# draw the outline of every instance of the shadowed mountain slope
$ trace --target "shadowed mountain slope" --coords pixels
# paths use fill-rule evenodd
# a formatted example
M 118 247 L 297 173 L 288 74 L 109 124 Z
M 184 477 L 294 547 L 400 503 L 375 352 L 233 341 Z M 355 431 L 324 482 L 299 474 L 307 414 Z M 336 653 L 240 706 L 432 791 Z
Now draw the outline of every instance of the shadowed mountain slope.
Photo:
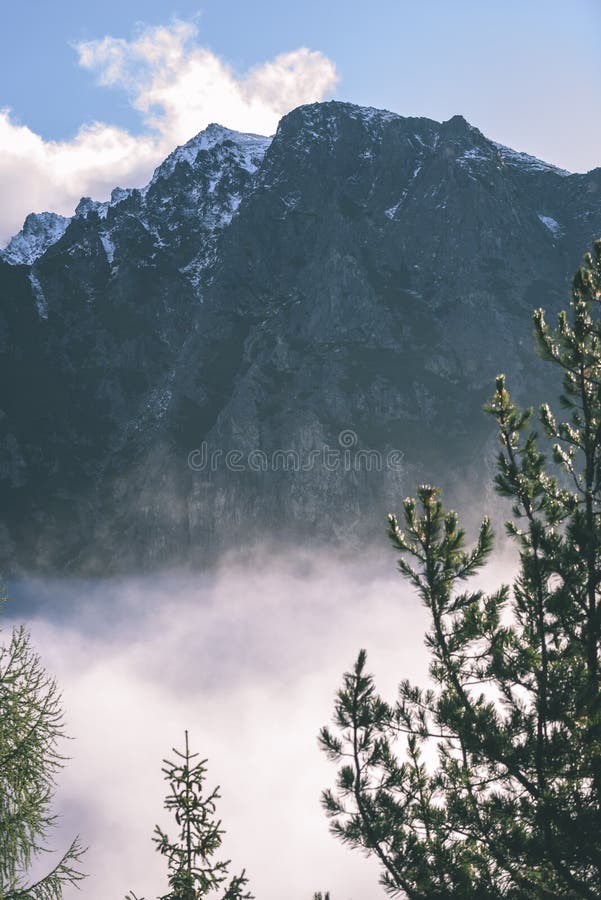
M 458 115 L 443 124 L 334 102 L 301 107 L 283 118 L 273 139 L 244 135 L 213 125 L 169 156 L 143 191 L 116 189 L 108 204 L 83 199 L 70 222 L 49 214 L 31 216 L 0 257 L 0 492 L 4 565 L 86 571 L 209 559 L 221 547 L 267 535 L 288 539 L 363 541 L 380 535 L 384 514 L 422 479 L 441 482 L 460 504 L 464 485 L 483 486 L 494 445 L 491 422 L 480 411 L 502 369 L 520 398 L 531 401 L 555 392 L 546 369 L 532 352 L 531 309 L 543 304 L 551 313 L 565 303 L 571 275 L 592 239 L 601 234 L 601 169 L 575 176 L 490 141 Z

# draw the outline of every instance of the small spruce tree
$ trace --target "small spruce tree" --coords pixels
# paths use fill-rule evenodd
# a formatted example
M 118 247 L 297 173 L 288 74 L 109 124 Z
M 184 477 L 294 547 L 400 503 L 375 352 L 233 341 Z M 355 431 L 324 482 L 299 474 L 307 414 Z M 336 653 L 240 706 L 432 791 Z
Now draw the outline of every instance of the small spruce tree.
M 221 848 L 223 831 L 220 820 L 215 819 L 216 803 L 220 796 L 218 787 L 206 795 L 204 791 L 207 759 L 195 762 L 199 754 L 190 752 L 188 734 L 186 730 L 184 752 L 175 749 L 176 761 L 164 760 L 163 774 L 171 787 L 163 806 L 173 813 L 180 832 L 173 841 L 157 824 L 153 838 L 157 851 L 167 858 L 169 891 L 158 900 L 197 900 L 202 897 L 219 894 L 222 900 L 253 900 L 253 895 L 244 889 L 248 883 L 244 871 L 228 880 L 230 860 L 214 861 L 213 856 Z M 127 896 L 132 900 L 139 900 L 134 893 Z
M 551 460 L 540 450 L 530 411 L 521 412 L 511 400 L 501 375 L 488 410 L 496 419 L 501 444 L 495 488 L 512 502 L 512 517 L 506 529 L 519 548 L 519 570 L 513 584 L 490 594 L 466 584 L 488 559 L 493 539 L 490 522 L 484 519 L 474 548 L 467 551 L 456 513 L 445 511 L 436 488 L 420 487 L 416 499 L 404 501 L 403 524 L 389 516 L 389 538 L 400 555 L 399 570 L 413 584 L 430 614 L 431 628 L 426 638 L 433 688 L 425 690 L 403 681 L 394 705 L 379 697 L 362 650 L 337 697 L 334 730 L 321 730 L 322 748 L 340 765 L 336 791 L 326 791 L 323 800 L 334 833 L 344 842 L 379 858 L 383 885 L 391 895 L 413 898 L 591 898 L 601 896 L 601 696 L 600 691 L 601 587 L 601 241 L 597 241 L 573 280 L 571 316 L 561 312 L 556 330 L 549 329 L 541 309 L 533 314 L 540 354 L 563 372 L 562 421 L 545 404 L 540 408 L 540 425 L 553 446 Z M 436 754 L 425 755 L 424 750 L 433 743 Z
M 84 850 L 77 837 L 45 874 L 34 879 L 29 876 L 33 863 L 42 855 L 52 853 L 46 845 L 49 833 L 58 819 L 51 811 L 56 776 L 65 762 L 59 751 L 59 743 L 64 737 L 62 705 L 56 682 L 47 674 L 24 626 L 12 628 L 9 642 L 0 646 L 0 900 L 60 900 L 64 886 L 76 884 L 85 877 L 78 867 Z

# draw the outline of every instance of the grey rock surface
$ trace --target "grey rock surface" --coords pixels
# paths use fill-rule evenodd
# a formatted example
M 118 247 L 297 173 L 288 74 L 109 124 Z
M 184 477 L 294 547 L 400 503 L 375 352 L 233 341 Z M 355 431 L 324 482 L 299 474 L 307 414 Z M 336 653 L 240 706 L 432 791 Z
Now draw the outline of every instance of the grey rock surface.
M 0 495 L 2 566 L 44 570 L 99 571 L 208 560 L 222 548 L 264 537 L 360 545 L 383 534 L 383 516 L 423 479 L 442 484 L 454 504 L 485 490 L 495 449 L 493 424 L 481 411 L 501 370 L 520 400 L 532 403 L 557 393 L 552 374 L 533 354 L 531 310 L 541 304 L 552 314 L 568 302 L 570 277 L 592 240 L 601 234 L 601 169 L 573 175 L 488 140 L 460 116 L 438 122 L 333 102 L 300 107 L 283 118 L 273 139 L 241 134 L 213 125 L 169 156 L 143 191 L 116 189 L 108 204 L 82 200 L 75 216 L 49 242 L 31 240 L 28 252 L 0 254 Z

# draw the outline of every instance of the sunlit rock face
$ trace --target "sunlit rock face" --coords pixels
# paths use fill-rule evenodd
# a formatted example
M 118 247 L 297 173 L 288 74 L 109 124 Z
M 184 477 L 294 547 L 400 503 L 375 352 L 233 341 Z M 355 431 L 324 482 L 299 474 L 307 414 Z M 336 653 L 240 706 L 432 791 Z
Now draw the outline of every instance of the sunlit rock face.
M 0 467 L 2 566 L 79 571 L 102 571 L 210 559 L 219 549 L 262 537 L 358 545 L 381 538 L 383 515 L 423 480 L 441 483 L 454 503 L 482 493 L 494 451 L 493 425 L 481 411 L 498 371 L 505 371 L 519 399 L 533 401 L 555 392 L 556 384 L 532 350 L 531 309 L 541 305 L 554 312 L 567 301 L 570 276 L 593 239 L 601 234 L 601 169 L 575 176 L 491 142 L 459 116 L 443 123 L 333 102 L 301 107 L 283 118 L 273 139 L 242 134 L 213 125 L 169 156 L 144 190 L 116 189 L 106 204 L 83 198 L 73 218 L 33 216 L 0 255 Z

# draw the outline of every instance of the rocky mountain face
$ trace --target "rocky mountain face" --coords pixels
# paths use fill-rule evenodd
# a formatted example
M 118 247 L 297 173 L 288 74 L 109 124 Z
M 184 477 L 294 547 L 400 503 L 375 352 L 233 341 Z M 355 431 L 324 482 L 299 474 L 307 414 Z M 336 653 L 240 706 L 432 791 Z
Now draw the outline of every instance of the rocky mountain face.
M 548 370 L 532 352 L 531 309 L 541 304 L 552 313 L 567 302 L 570 276 L 593 239 L 601 234 L 601 169 L 575 176 L 492 142 L 459 116 L 441 123 L 333 102 L 300 107 L 283 118 L 273 139 L 241 134 L 213 125 L 169 156 L 144 190 L 116 189 L 107 204 L 83 198 L 71 220 L 49 214 L 31 215 L 0 256 L 0 497 L 2 513 L 0 566 L 44 570 L 101 571 L 210 559 L 214 553 L 264 536 L 359 545 L 382 535 L 383 515 L 424 479 L 442 484 L 456 504 L 484 489 L 494 448 L 494 427 L 481 410 L 498 371 L 505 371 L 519 399 L 531 401 L 556 392 Z

